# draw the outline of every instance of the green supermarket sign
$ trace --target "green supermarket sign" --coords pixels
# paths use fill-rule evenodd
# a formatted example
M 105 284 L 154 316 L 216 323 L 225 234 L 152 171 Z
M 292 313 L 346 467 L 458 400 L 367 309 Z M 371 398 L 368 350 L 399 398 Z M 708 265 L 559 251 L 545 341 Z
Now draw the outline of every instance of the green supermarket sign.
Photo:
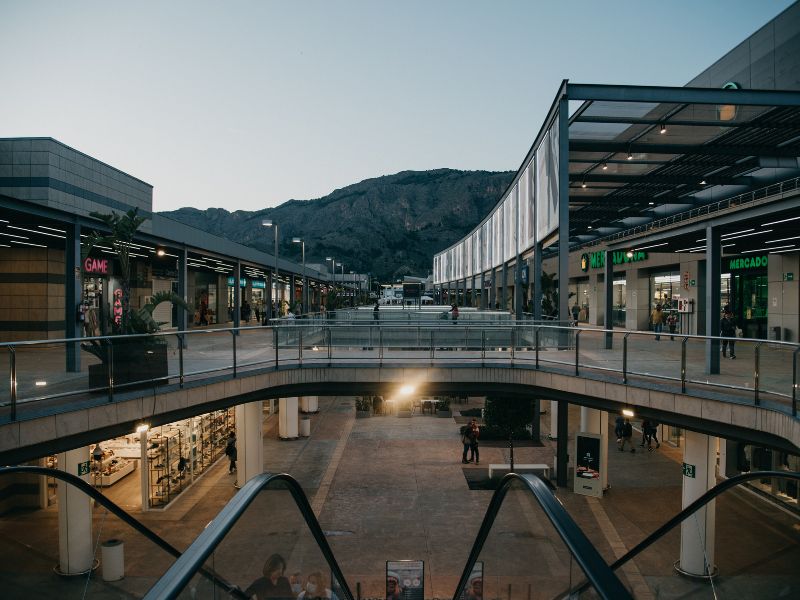
M 744 257 L 738 257 L 729 259 L 728 265 L 729 271 L 742 271 L 767 268 L 768 262 L 768 255 L 760 255 L 762 256 Z
M 627 263 L 645 261 L 648 257 L 648 253 L 644 251 L 614 251 L 612 254 L 613 265 L 619 265 Z M 598 251 L 581 255 L 581 270 L 586 271 L 605 267 L 605 251 Z

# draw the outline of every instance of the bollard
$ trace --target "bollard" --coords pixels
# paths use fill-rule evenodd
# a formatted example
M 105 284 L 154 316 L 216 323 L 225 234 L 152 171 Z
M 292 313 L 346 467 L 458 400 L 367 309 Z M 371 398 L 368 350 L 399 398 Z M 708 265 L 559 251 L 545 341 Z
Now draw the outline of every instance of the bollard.
M 102 580 L 108 582 L 122 580 L 124 576 L 124 544 L 122 540 L 118 539 L 110 539 L 102 543 L 101 548 Z

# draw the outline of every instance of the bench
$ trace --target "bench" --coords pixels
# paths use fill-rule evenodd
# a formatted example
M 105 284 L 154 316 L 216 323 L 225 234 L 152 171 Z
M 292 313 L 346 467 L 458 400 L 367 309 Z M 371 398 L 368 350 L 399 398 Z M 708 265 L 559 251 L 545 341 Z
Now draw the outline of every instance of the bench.
M 514 467 L 514 472 L 520 474 L 536 474 L 546 479 L 550 479 L 550 466 L 546 464 L 537 464 L 515 463 Z M 501 478 L 510 472 L 511 468 L 509 463 L 504 464 L 489 464 L 489 478 Z

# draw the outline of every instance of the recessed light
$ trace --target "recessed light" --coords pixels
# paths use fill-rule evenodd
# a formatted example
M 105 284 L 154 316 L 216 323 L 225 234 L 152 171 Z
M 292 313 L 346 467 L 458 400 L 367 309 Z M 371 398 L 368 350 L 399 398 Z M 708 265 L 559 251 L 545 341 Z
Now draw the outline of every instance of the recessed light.
M 706 179 L 705 181 L 704 179 L 699 182 L 699 185 L 706 185 Z
M 667 133 L 667 129 L 666 124 L 661 124 L 659 131 L 660 135 L 661 133 L 662 135 Z
M 796 217 L 793 217 L 785 219 L 772 222 L 765 223 L 761 226 L 767 226 L 786 222 L 795 220 L 800 219 L 800 216 Z
M 654 202 L 649 202 L 649 204 L 648 202 L 649 206 L 653 206 L 654 204 Z
M 44 381 L 36 381 L 35 384 L 35 386 L 40 387 L 46 386 L 48 382 Z

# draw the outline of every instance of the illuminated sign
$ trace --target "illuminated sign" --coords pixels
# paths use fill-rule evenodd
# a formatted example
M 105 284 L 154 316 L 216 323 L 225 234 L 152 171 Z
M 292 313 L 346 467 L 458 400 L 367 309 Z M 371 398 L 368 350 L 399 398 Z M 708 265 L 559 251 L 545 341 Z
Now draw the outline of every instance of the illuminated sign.
M 636 251 L 630 252 L 631 256 L 628 256 L 629 251 L 614 251 L 612 254 L 613 265 L 619 265 L 627 263 L 638 262 L 646 260 L 648 256 L 647 252 L 643 251 Z M 581 270 L 586 271 L 593 269 L 603 268 L 605 265 L 605 251 L 599 251 L 588 254 L 581 255 Z
M 266 288 L 266 284 L 265 280 L 252 280 L 251 283 L 252 288 L 257 289 L 264 289 Z
M 761 256 L 746 257 L 730 258 L 728 265 L 729 271 L 741 271 L 767 268 L 768 262 L 768 255 L 763 255 Z
M 113 319 L 116 324 L 119 325 L 121 324 L 123 310 L 122 305 L 122 289 L 118 288 L 113 291 Z
M 233 287 L 234 285 L 234 277 L 232 276 L 228 276 L 227 281 L 228 288 L 229 287 Z M 240 278 L 240 287 L 244 288 L 245 286 L 246 288 L 246 278 Z
M 83 262 L 83 269 L 85 273 L 107 275 L 109 271 L 109 263 L 108 259 L 99 259 L 87 257 Z

